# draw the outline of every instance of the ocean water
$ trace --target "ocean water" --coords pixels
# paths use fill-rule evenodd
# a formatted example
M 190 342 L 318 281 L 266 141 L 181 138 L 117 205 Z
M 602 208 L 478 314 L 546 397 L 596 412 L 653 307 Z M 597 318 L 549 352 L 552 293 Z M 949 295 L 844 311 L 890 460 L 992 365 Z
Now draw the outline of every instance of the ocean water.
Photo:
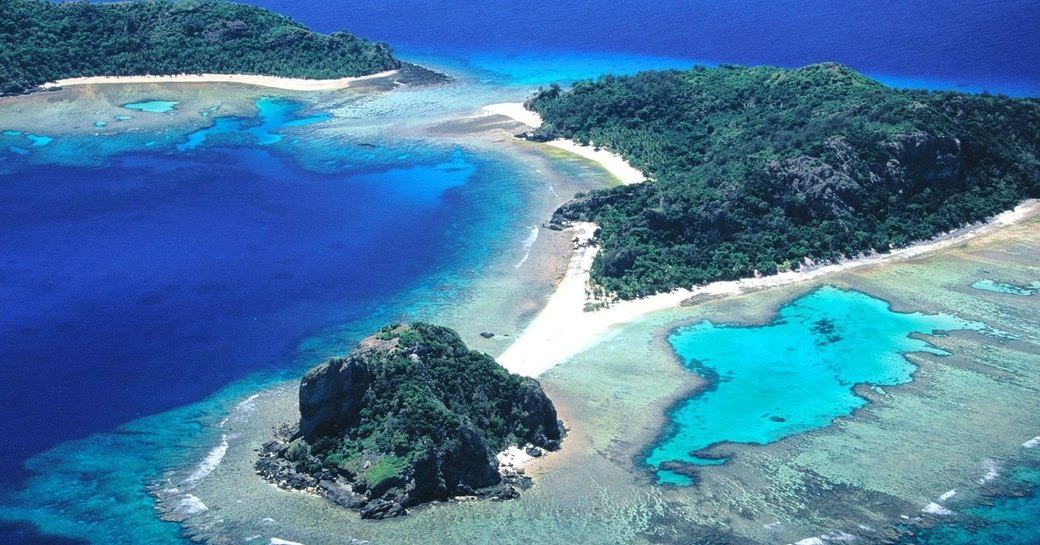
M 629 72 L 647 68 L 687 67 L 694 63 L 764 64 L 793 67 L 824 61 L 837 61 L 896 86 L 958 89 L 1040 97 L 1040 4 L 1031 0 L 972 0 L 897 2 L 810 2 L 805 0 L 755 1 L 659 0 L 625 3 L 604 0 L 507 2 L 503 0 L 443 2 L 389 0 L 376 3 L 308 0 L 250 0 L 254 4 L 290 15 L 322 31 L 346 29 L 375 40 L 387 41 L 407 56 L 433 55 L 452 58 L 475 69 L 484 69 L 514 83 L 533 84 L 595 76 L 597 71 Z
M 957 501 L 957 496 L 945 506 L 952 511 L 948 516 L 954 518 L 955 522 L 914 530 L 912 535 L 904 539 L 902 543 L 906 545 L 951 545 L 960 544 L 983 545 L 1034 545 L 1040 542 L 1040 498 L 1035 494 L 1040 485 L 1040 461 L 1036 455 L 1031 455 L 1006 470 L 1004 475 L 991 485 L 997 489 L 966 501 Z
M 693 466 L 723 463 L 725 458 L 703 456 L 700 451 L 721 443 L 766 444 L 792 435 L 822 428 L 841 416 L 847 416 L 868 401 L 852 392 L 855 385 L 888 386 L 909 382 L 916 367 L 903 356 L 914 351 L 941 356 L 947 354 L 911 334 L 933 335 L 956 330 L 987 331 L 985 324 L 964 320 L 954 316 L 892 312 L 886 302 L 859 292 L 823 287 L 784 306 L 771 324 L 752 327 L 738 327 L 706 321 L 676 330 L 668 340 L 687 367 L 709 381 L 709 389 L 677 404 L 669 413 L 669 430 L 650 451 L 644 462 L 655 469 L 659 483 L 684 486 L 693 484 L 693 478 L 665 467 L 668 463 Z

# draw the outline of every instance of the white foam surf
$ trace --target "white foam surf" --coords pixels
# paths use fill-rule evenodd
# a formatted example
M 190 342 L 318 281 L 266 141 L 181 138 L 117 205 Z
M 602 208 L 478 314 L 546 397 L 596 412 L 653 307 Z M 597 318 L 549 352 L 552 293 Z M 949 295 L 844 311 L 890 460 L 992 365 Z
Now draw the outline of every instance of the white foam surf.
M 536 225 L 531 227 L 528 235 L 521 244 L 526 250 L 524 257 L 514 266 L 518 269 L 527 261 L 530 255 L 530 250 L 537 240 L 541 229 Z
M 251 411 L 255 409 L 255 404 L 253 403 L 261 394 L 254 394 L 241 402 L 236 406 L 236 410 L 243 411 Z
M 302 543 L 290 541 L 275 537 L 271 537 L 268 545 L 303 545 Z
M 979 484 L 985 484 L 990 481 L 1000 476 L 999 475 L 998 468 L 995 461 L 991 459 L 987 459 L 983 461 L 983 467 L 987 472 L 978 480 Z
M 194 515 L 208 510 L 208 507 L 197 497 L 187 493 L 184 497 L 173 510 L 173 513 L 179 515 Z
M 922 509 L 923 513 L 939 516 L 946 516 L 954 514 L 952 511 L 935 502 L 931 502 Z
M 944 502 L 955 496 L 957 494 L 957 490 L 955 488 L 944 493 L 939 497 L 939 501 L 943 501 Z
M 826 545 L 832 543 L 851 543 L 856 540 L 856 536 L 842 531 L 831 534 L 826 534 L 816 537 L 806 538 L 789 545 Z
M 1029 440 L 1022 444 L 1023 447 L 1028 449 L 1037 448 L 1040 444 L 1040 435 Z
M 194 485 L 207 476 L 223 461 L 229 446 L 226 435 L 222 435 L 222 439 L 220 444 L 212 449 L 200 463 L 193 473 L 183 482 L 187 485 Z

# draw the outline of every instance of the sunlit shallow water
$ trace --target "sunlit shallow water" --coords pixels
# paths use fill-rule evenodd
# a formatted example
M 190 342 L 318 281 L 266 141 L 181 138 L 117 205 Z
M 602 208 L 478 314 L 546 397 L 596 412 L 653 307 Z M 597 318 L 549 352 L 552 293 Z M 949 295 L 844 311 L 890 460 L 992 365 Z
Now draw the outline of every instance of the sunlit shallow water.
M 670 336 L 669 341 L 689 368 L 709 381 L 710 388 L 677 405 L 671 412 L 666 438 L 648 454 L 645 462 L 656 469 L 659 483 L 691 485 L 693 478 L 661 466 L 721 464 L 726 459 L 705 455 L 702 451 L 720 443 L 766 444 L 796 434 L 824 427 L 838 417 L 848 415 L 868 401 L 852 392 L 859 383 L 881 387 L 909 382 L 916 367 L 904 355 L 913 352 L 946 355 L 914 334 L 932 335 L 955 330 L 984 330 L 986 325 L 953 316 L 899 313 L 891 311 L 887 303 L 862 293 L 824 287 L 783 307 L 772 324 L 752 327 L 736 327 L 705 322 L 680 329 Z
M 973 289 L 998 293 L 1023 296 L 1031 296 L 1036 294 L 1040 289 L 1040 282 L 1032 282 L 1023 286 L 987 279 L 983 279 L 975 282 L 971 285 Z
M 153 100 L 154 101 L 149 101 L 129 103 L 123 105 L 123 108 L 144 112 L 155 113 L 166 113 L 172 111 L 179 102 L 175 101 Z

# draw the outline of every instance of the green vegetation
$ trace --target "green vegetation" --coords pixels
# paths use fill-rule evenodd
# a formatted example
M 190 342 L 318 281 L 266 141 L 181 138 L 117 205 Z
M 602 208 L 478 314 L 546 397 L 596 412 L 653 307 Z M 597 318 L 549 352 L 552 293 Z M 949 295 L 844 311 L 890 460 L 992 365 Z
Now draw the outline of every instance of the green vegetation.
M 215 0 L 139 1 L 96 5 L 85 1 L 54 3 L 44 0 L 0 0 L 0 96 L 27 92 L 46 82 L 65 78 L 105 75 L 161 75 L 211 73 L 238 73 L 322 79 L 364 75 L 400 67 L 385 44 L 371 43 L 344 31 L 325 36 L 314 32 L 288 18 L 257 7 Z
M 334 451 L 347 460 L 368 450 L 391 454 L 411 461 L 423 456 L 430 447 L 443 443 L 446 437 L 460 434 L 465 427 L 476 431 L 492 450 L 497 452 L 512 444 L 522 444 L 530 440 L 531 432 L 544 433 L 525 426 L 528 416 L 526 398 L 532 386 L 537 388 L 537 382 L 510 373 L 486 354 L 468 349 L 455 332 L 447 328 L 421 323 L 384 327 L 374 338 L 386 349 L 363 351 L 364 364 L 371 375 L 363 392 L 356 421 L 343 429 L 322 437 L 314 443 L 314 451 Z
M 339 503 L 353 507 L 379 500 L 365 516 L 380 518 L 403 513 L 398 509 L 388 516 L 390 505 L 403 506 L 465 494 L 502 483 L 495 454 L 510 446 L 530 443 L 553 451 L 558 447 L 562 432 L 555 409 L 535 380 L 511 374 L 486 354 L 469 350 L 453 330 L 424 323 L 388 326 L 366 340 L 346 358 L 336 358 L 311 370 L 300 383 L 300 429 L 290 443 L 276 446 L 258 464 L 259 471 L 277 482 L 290 482 L 294 487 L 327 486 L 326 494 Z M 364 500 L 349 495 L 345 501 L 336 487 L 319 484 L 331 482 L 349 483 L 354 494 L 365 494 Z M 516 494 L 503 488 L 494 493 Z
M 529 137 L 542 140 L 563 137 L 612 149 L 649 175 L 653 182 L 604 190 L 581 196 L 558 210 L 554 223 L 586 219 L 598 223 L 597 242 L 602 246 L 591 273 L 602 290 L 627 298 L 715 281 L 800 268 L 808 259 L 819 263 L 902 246 L 978 221 L 1040 194 L 1040 101 L 961 93 L 893 90 L 835 63 L 792 69 L 726 66 L 685 71 L 644 72 L 630 77 L 607 76 L 577 83 L 567 92 L 556 85 L 535 95 L 526 105 L 541 114 L 544 124 Z

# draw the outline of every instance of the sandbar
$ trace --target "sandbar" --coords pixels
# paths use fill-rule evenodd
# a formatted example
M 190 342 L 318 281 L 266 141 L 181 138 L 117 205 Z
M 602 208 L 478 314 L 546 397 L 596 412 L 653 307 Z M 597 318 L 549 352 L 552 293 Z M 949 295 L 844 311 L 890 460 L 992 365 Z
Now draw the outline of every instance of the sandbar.
M 546 143 L 551 146 L 580 156 L 599 164 L 622 183 L 626 185 L 645 181 L 646 177 L 643 172 L 629 164 L 622 156 L 602 148 L 582 145 L 572 140 L 564 139 L 557 139 Z M 539 114 L 525 109 L 521 103 L 500 103 L 486 106 L 482 109 L 487 113 L 505 116 L 525 125 L 535 128 L 541 125 L 542 121 Z

